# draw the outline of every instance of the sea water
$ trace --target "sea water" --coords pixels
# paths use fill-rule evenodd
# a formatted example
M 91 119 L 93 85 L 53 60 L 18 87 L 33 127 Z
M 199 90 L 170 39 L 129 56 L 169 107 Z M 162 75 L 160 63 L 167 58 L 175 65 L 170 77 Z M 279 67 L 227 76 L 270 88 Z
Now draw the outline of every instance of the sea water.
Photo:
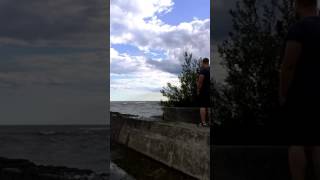
M 109 126 L 105 125 L 90 126 L 83 125 L 79 126 L 0 126 L 0 157 L 26 159 L 40 165 L 45 165 L 64 166 L 73 168 L 86 169 L 92 170 L 99 173 L 109 173 L 109 162 L 110 158 L 109 145 Z
M 114 112 L 118 112 L 124 114 L 129 114 L 138 116 L 140 118 L 147 120 L 155 120 L 162 116 L 163 113 L 162 108 L 159 101 L 112 101 L 110 104 L 110 111 Z

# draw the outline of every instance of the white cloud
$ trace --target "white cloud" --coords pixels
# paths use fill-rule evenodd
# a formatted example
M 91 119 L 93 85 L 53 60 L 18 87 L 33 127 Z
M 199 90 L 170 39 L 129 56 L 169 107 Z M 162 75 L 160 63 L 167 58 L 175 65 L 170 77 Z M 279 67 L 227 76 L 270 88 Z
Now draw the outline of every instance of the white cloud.
M 165 86 L 167 82 L 172 82 L 170 83 L 178 84 L 176 75 L 156 69 L 151 65 L 147 61 L 144 56 L 131 56 L 127 54 L 123 53 L 119 53 L 113 49 L 111 51 L 111 58 L 113 59 L 111 65 L 111 79 L 110 88 L 119 90 L 123 89 L 140 90 L 146 89 L 153 90 L 157 90 Z
M 208 19 L 203 20 L 195 19 L 190 22 L 182 22 L 176 26 L 163 23 L 158 17 L 159 13 L 168 13 L 173 7 L 174 3 L 170 0 L 153 0 L 148 1 L 140 0 L 117 0 L 115 1 L 111 1 L 111 17 L 110 21 L 111 31 L 111 44 L 128 44 L 133 45 L 144 51 L 157 50 L 162 50 L 167 51 L 168 59 L 175 60 L 181 56 L 181 52 L 187 49 L 193 52 L 197 56 L 209 56 L 210 42 L 210 20 Z
M 148 93 L 157 94 L 158 97 L 161 97 L 160 90 L 162 87 L 166 86 L 167 83 L 170 82 L 174 84 L 179 84 L 177 77 L 169 73 L 158 71 L 150 70 L 145 74 L 137 73 L 133 73 L 128 76 L 129 75 L 123 75 L 111 74 L 111 77 L 110 90 L 112 96 L 116 94 L 114 93 L 119 93 L 125 96 L 130 96 L 131 93 L 146 94 Z M 139 97 L 135 100 L 143 99 L 146 100 L 146 97 Z M 123 93 L 124 92 L 130 92 L 128 93 Z M 115 99 L 110 99 L 113 100 Z
M 146 61 L 145 57 L 141 56 L 130 56 L 130 55 L 125 53 L 121 53 L 121 54 L 115 50 L 116 49 L 111 48 L 110 53 L 111 61 L 110 72 L 116 74 L 127 74 L 135 72 L 142 72 L 147 70 L 152 65 L 149 65 Z
M 110 83 L 110 87 L 112 98 L 118 94 L 122 92 L 123 96 L 126 96 L 127 92 L 135 94 L 139 94 L 144 96 L 139 98 L 147 99 L 145 95 L 149 93 L 157 95 L 153 97 L 161 97 L 159 90 L 163 87 L 169 82 L 178 85 L 179 83 L 176 75 L 156 69 L 151 65 L 147 61 L 144 56 L 131 56 L 127 54 L 118 52 L 114 49 L 111 49 L 111 59 L 113 59 L 111 65 L 111 72 L 110 77 L 111 81 Z M 153 98 L 147 100 L 155 100 Z M 138 99 L 138 95 L 136 96 Z
M 156 91 L 160 94 L 159 90 L 169 82 L 178 85 L 177 75 L 173 74 L 174 70 L 181 62 L 183 58 L 183 52 L 188 51 L 193 53 L 194 57 L 209 57 L 210 53 L 210 19 L 199 20 L 195 18 L 190 22 L 182 22 L 177 25 L 173 25 L 167 24 L 160 19 L 158 15 L 169 13 L 174 7 L 174 2 L 170 0 L 111 0 L 110 25 L 111 34 L 110 38 L 111 44 L 110 54 L 111 60 L 111 64 L 110 68 L 111 72 L 111 94 L 117 90 L 132 90 L 132 92 L 149 90 L 149 92 Z M 156 54 L 160 52 L 165 53 L 160 58 L 152 59 L 160 63 L 150 63 L 150 60 L 144 56 L 134 56 L 127 53 L 120 53 L 111 46 L 116 44 L 122 44 L 134 46 L 146 54 Z

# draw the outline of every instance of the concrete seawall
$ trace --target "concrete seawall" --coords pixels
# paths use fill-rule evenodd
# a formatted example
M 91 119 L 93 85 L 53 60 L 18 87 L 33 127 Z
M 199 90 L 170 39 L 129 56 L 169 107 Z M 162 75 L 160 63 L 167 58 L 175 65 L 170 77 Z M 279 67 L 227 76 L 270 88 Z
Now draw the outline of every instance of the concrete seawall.
M 197 121 L 195 121 L 199 119 L 199 108 L 187 107 L 173 107 L 175 108 L 169 107 L 163 107 L 163 120 L 167 121 L 171 121 L 175 122 L 178 120 L 181 122 L 193 123 L 197 123 Z
M 117 113 L 111 113 L 111 140 L 132 149 L 145 155 L 168 166 L 198 179 L 205 180 L 210 180 L 210 161 L 209 128 L 198 128 L 194 124 L 171 122 L 156 122 L 142 121 L 123 116 Z

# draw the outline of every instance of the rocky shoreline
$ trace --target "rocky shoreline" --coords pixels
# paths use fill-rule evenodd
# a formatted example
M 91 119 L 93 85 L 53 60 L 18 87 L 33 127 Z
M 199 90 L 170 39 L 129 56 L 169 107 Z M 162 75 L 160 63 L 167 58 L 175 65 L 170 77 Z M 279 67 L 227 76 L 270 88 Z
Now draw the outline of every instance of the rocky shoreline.
M 11 159 L 0 157 L 0 179 L 3 180 L 109 180 L 109 174 L 104 173 L 98 174 L 90 170 L 85 170 L 73 168 L 64 167 L 56 166 L 51 166 L 37 165 L 30 161 L 22 159 Z

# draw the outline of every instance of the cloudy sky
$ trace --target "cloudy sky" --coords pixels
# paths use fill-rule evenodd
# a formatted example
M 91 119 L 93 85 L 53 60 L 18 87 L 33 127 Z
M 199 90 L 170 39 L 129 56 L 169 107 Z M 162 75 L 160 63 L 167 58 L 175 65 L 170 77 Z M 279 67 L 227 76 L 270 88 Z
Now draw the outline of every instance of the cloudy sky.
M 210 57 L 210 0 L 147 0 L 111 0 L 110 21 L 110 94 L 111 101 L 150 100 L 158 101 L 163 98 L 159 91 L 169 82 L 178 85 L 178 81 L 177 76 L 180 71 L 180 65 L 183 59 L 182 53 L 185 51 L 193 52 L 194 57 Z
M 107 44 L 107 21 L 108 7 L 105 0 L 57 0 L 53 1 L 35 0 L 24 1 L 14 0 L 0 0 L 0 21 L 4 24 L 0 29 L 0 111 L 0 124 L 106 124 L 107 84 L 107 55 L 106 50 Z

